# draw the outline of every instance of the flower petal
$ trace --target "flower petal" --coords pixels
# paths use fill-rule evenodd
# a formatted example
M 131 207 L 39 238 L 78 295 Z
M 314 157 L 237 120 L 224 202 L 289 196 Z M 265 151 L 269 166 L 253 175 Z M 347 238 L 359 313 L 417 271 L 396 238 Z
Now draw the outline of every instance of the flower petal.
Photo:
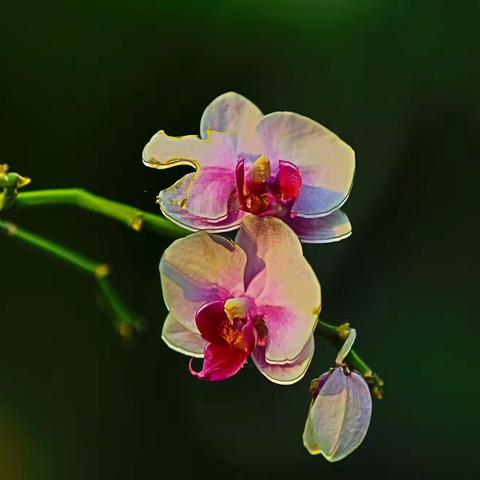
M 237 373 L 245 363 L 252 350 L 254 349 L 256 341 L 256 335 L 254 326 L 252 322 L 248 322 L 242 329 L 242 333 L 244 348 L 240 349 L 233 346 L 224 346 L 211 343 L 206 347 L 204 356 L 203 369 L 199 372 L 193 370 L 191 361 L 190 363 L 190 371 L 196 378 L 213 381 L 218 381 L 226 379 Z
M 303 378 L 311 362 L 314 352 L 314 339 L 312 334 L 298 357 L 293 362 L 282 365 L 270 365 L 265 359 L 265 347 L 257 346 L 251 355 L 253 361 L 262 374 L 274 383 L 285 385 L 289 385 L 295 383 Z
M 220 220 L 225 219 L 228 214 L 230 199 L 236 187 L 236 180 L 234 171 L 215 167 L 208 167 L 201 170 L 192 178 L 187 194 L 187 209 L 193 215 L 210 219 Z
M 326 380 L 312 404 L 309 412 L 303 436 L 304 445 L 312 455 L 321 453 L 328 461 L 334 462 L 342 459 L 358 447 L 364 439 L 370 422 L 372 405 L 369 389 L 363 377 L 354 371 L 346 375 L 341 368 L 336 368 Z
M 278 191 L 277 193 L 282 202 L 287 202 L 297 199 L 302 186 L 302 178 L 297 167 L 289 162 L 279 161 L 278 176 Z
M 291 293 L 290 298 L 284 299 L 282 298 L 285 291 L 282 287 L 282 293 L 279 292 L 278 283 L 272 286 L 273 281 L 268 281 L 269 274 L 267 270 L 266 288 L 260 295 L 262 299 L 255 302 L 258 304 L 263 301 L 264 305 L 259 307 L 268 331 L 265 359 L 268 363 L 281 365 L 290 364 L 299 356 L 305 344 L 315 328 L 318 318 L 319 307 L 306 309 L 298 299 L 304 292 L 299 294 Z M 303 283 L 298 287 L 294 273 L 288 283 L 291 290 L 306 288 L 310 290 L 305 296 L 311 295 L 312 287 Z M 299 306 L 268 306 L 264 304 L 274 302 L 295 303 Z M 266 296 L 265 290 L 269 290 Z
M 355 158 L 353 150 L 333 133 L 318 123 L 308 118 L 292 112 L 276 112 L 263 116 L 256 129 L 263 145 L 264 154 L 274 162 L 282 160 L 290 162 L 298 167 L 302 176 L 303 186 L 319 187 L 333 193 L 325 195 L 315 215 L 325 215 L 341 206 L 348 197 L 352 184 L 355 166 Z
M 261 153 L 261 145 L 256 132 L 256 126 L 263 114 L 252 102 L 241 95 L 233 92 L 228 92 L 218 97 L 211 102 L 204 112 L 201 119 L 200 130 L 202 138 L 207 138 L 209 130 L 223 132 L 227 132 L 237 139 L 236 150 L 237 154 L 248 153 Z
M 282 220 L 272 217 L 258 217 L 250 216 L 245 219 L 239 232 L 236 241 L 247 254 L 247 265 L 245 271 L 245 285 L 248 286 L 246 294 L 252 296 L 258 309 L 264 314 L 264 319 L 268 329 L 268 340 L 266 350 L 266 362 L 273 364 L 284 364 L 294 361 L 300 354 L 312 333 L 317 321 L 321 303 L 320 285 L 314 272 L 303 255 L 302 248 L 297 236 Z
M 168 136 L 162 129 L 154 135 L 144 148 L 142 155 L 143 162 L 146 166 L 157 169 L 163 169 L 179 165 L 190 165 L 198 170 L 202 167 L 212 166 L 228 168 L 234 171 L 237 160 L 235 153 L 235 146 L 234 139 L 228 134 L 211 131 L 208 138 L 202 139 L 194 135 L 179 137 Z
M 203 357 L 203 353 L 207 343 L 200 335 L 189 330 L 182 324 L 176 320 L 172 313 L 169 313 L 164 323 L 162 331 L 162 338 L 167 345 L 172 349 L 183 354 L 195 357 Z
M 185 228 L 192 230 L 205 230 L 211 232 L 224 232 L 233 230 L 237 228 L 247 213 L 240 210 L 237 202 L 236 195 L 232 195 L 228 204 L 227 215 L 221 220 L 211 219 L 201 216 L 194 215 L 188 210 L 187 193 L 195 173 L 189 173 L 176 182 L 174 185 L 160 192 L 158 199 L 161 209 L 164 215 L 175 223 Z
M 224 301 L 215 301 L 204 305 L 196 312 L 196 324 L 203 338 L 210 343 L 213 343 L 219 345 L 227 346 L 229 345 L 222 334 L 226 326 L 228 329 L 229 321 L 224 309 L 225 303 Z
M 343 204 L 346 198 L 343 193 L 330 190 L 320 187 L 316 187 L 308 185 L 303 185 L 296 201 L 293 205 L 292 210 L 298 216 L 309 218 L 313 218 L 330 215 L 330 214 L 337 210 L 339 205 Z
M 226 346 L 219 346 L 215 344 L 208 344 L 205 350 L 204 355 L 203 366 L 201 371 L 195 371 L 192 366 L 192 360 L 189 365 L 190 373 L 197 378 L 204 380 L 215 381 L 219 381 L 224 380 L 236 374 L 242 367 L 245 363 L 248 357 L 248 353 L 241 350 Z
M 244 295 L 243 274 L 246 263 L 246 256 L 242 249 L 229 240 L 217 235 L 210 235 L 204 232 L 199 232 L 173 242 L 165 251 L 160 262 L 160 274 L 164 299 L 168 309 L 182 325 L 191 331 L 197 333 L 198 329 L 195 323 L 195 314 L 199 307 L 210 302 Z
M 307 243 L 327 243 L 342 240 L 350 236 L 352 232 L 352 227 L 346 214 L 340 210 L 336 210 L 328 216 L 312 218 L 308 218 L 297 216 L 285 219 L 286 223 L 292 228 L 299 237 L 302 242 Z

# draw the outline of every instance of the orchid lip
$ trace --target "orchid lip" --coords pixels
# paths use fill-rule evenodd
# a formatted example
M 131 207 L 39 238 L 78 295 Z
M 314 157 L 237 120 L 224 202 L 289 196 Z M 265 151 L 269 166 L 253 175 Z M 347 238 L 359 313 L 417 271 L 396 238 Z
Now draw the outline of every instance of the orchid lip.
M 257 333 L 252 321 L 248 317 L 248 301 L 244 298 L 231 298 L 225 301 L 214 301 L 206 303 L 198 309 L 195 319 L 200 334 L 207 343 L 204 352 L 204 361 L 201 371 L 194 371 L 191 361 L 189 368 L 191 373 L 198 378 L 214 381 L 227 379 L 235 374 L 242 368 L 257 342 Z
M 240 205 L 243 210 L 256 215 L 271 215 L 279 217 L 291 212 L 291 208 L 298 197 L 302 184 L 302 177 L 297 167 L 289 162 L 279 160 L 277 170 L 272 173 L 269 159 L 261 154 L 246 170 L 244 157 L 239 159 L 235 169 L 237 192 Z
M 244 297 L 236 297 L 221 301 L 215 301 L 209 302 L 201 306 L 197 311 L 195 320 L 200 334 L 207 342 L 225 346 L 239 348 L 244 350 L 245 346 L 242 342 L 242 331 L 247 324 L 251 324 L 255 330 L 256 338 L 255 344 L 266 345 L 268 333 L 268 329 L 261 315 L 253 315 L 248 311 L 252 309 L 251 299 Z
M 212 381 L 226 379 L 238 372 L 252 352 L 257 346 L 266 347 L 268 331 L 262 315 L 254 315 L 249 312 L 252 306 L 251 299 L 244 297 L 236 297 L 221 301 L 212 301 L 201 306 L 197 311 L 195 319 L 200 335 L 207 343 L 204 352 L 204 359 L 202 371 L 194 371 L 191 361 L 189 368 L 191 373 L 198 378 Z

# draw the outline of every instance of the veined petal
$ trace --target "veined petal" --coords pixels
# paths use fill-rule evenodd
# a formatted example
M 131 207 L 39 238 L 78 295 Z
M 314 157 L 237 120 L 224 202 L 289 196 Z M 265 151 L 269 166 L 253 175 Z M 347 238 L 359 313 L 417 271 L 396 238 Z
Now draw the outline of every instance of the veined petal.
M 198 371 L 194 370 L 191 361 L 189 366 L 190 372 L 195 377 L 203 380 L 216 381 L 224 380 L 236 374 L 244 365 L 248 357 L 248 353 L 244 351 L 226 346 L 221 346 L 214 344 L 208 344 L 205 350 L 202 370 Z
M 189 330 L 182 324 L 176 320 L 172 313 L 169 313 L 164 323 L 162 331 L 162 338 L 167 345 L 172 349 L 178 352 L 194 357 L 203 357 L 203 353 L 207 343 L 200 335 Z
M 278 194 L 282 201 L 286 202 L 297 199 L 302 186 L 302 178 L 297 167 L 289 162 L 279 160 L 278 177 Z
M 297 199 L 292 208 L 292 212 L 301 217 L 312 218 L 329 215 L 338 209 L 338 206 L 344 203 L 346 198 L 344 193 L 326 189 L 322 187 L 316 187 L 309 185 L 303 185 L 300 191 Z
M 318 316 L 319 306 L 317 309 L 311 308 L 309 311 L 302 307 L 301 302 L 296 302 L 300 305 L 296 308 L 291 306 L 287 307 L 283 306 L 264 306 L 260 307 L 268 332 L 265 356 L 267 363 L 282 366 L 290 364 L 300 355 L 303 348 L 308 339 L 312 334 L 318 320 Z M 263 298 L 255 303 L 277 301 L 277 303 L 290 301 L 292 304 L 297 300 L 293 297 L 297 297 L 301 295 L 290 294 L 290 298 L 284 299 L 279 298 L 278 283 L 271 287 L 272 282 L 268 280 L 269 273 L 267 273 L 266 289 L 260 294 Z M 288 283 L 291 290 L 312 287 L 305 285 L 297 286 L 294 274 Z M 265 300 L 265 290 L 270 288 L 273 293 L 268 293 Z
M 293 361 L 299 356 L 311 335 L 317 322 L 321 304 L 320 285 L 314 272 L 303 255 L 301 244 L 295 233 L 282 221 L 273 217 L 262 218 L 251 216 L 245 219 L 239 232 L 236 241 L 247 254 L 247 265 L 245 271 L 245 284 L 247 288 L 247 297 L 252 292 L 257 308 L 264 313 L 264 318 L 268 331 L 268 340 L 265 355 L 266 361 L 271 364 L 285 364 Z
M 210 131 L 208 138 L 202 139 L 194 135 L 179 137 L 168 136 L 162 129 L 153 136 L 144 148 L 142 155 L 143 162 L 146 166 L 157 169 L 163 169 L 183 164 L 191 166 L 198 170 L 202 167 L 212 166 L 214 167 L 229 168 L 234 171 L 237 159 L 235 153 L 235 145 L 234 140 L 229 134 Z
M 263 145 L 264 154 L 274 161 L 288 161 L 298 167 L 302 176 L 303 186 L 320 187 L 330 193 L 324 196 L 314 215 L 325 215 L 338 208 L 344 203 L 348 196 L 352 185 L 355 166 L 355 158 L 354 151 L 345 143 L 329 130 L 318 123 L 308 118 L 292 112 L 276 112 L 263 116 L 256 129 Z
M 216 301 L 204 305 L 196 312 L 196 324 L 203 338 L 210 343 L 213 343 L 222 346 L 228 346 L 229 344 L 225 338 L 225 332 L 231 325 L 224 309 L 225 301 Z
M 370 422 L 372 406 L 370 393 L 368 386 L 363 378 L 355 372 L 345 374 L 342 368 L 336 368 L 325 380 L 310 408 L 303 436 L 304 445 L 312 455 L 321 453 L 328 461 L 334 462 L 342 459 L 358 447 L 364 439 Z
M 228 204 L 227 213 L 222 220 L 212 219 L 192 214 L 188 209 L 187 194 L 191 181 L 195 177 L 196 173 L 189 173 L 176 182 L 174 185 L 160 192 L 158 199 L 160 207 L 164 215 L 177 224 L 185 228 L 192 230 L 205 230 L 211 232 L 225 232 L 237 229 L 243 218 L 249 214 L 239 209 L 238 203 L 236 195 L 232 195 Z
M 346 214 L 340 210 L 337 210 L 327 216 L 312 218 L 308 218 L 297 216 L 285 219 L 286 223 L 292 228 L 299 237 L 302 242 L 307 243 L 327 243 L 342 240 L 350 236 L 352 232 L 352 228 L 349 220 Z
M 199 332 L 195 323 L 195 314 L 199 307 L 210 302 L 244 295 L 243 278 L 244 270 L 246 263 L 246 256 L 242 249 L 229 240 L 217 235 L 210 235 L 204 232 L 199 232 L 173 242 L 165 251 L 160 262 L 160 274 L 164 299 L 167 307 L 179 322 L 192 332 Z
M 256 340 L 256 333 L 252 322 L 245 324 L 242 330 L 242 348 L 237 348 L 232 345 L 209 343 L 205 350 L 202 370 L 198 372 L 193 369 L 191 361 L 190 364 L 190 371 L 196 378 L 212 381 L 217 381 L 224 380 L 232 376 L 238 372 L 246 362 L 248 357 L 255 346 Z
M 231 196 L 236 187 L 236 179 L 234 171 L 222 168 L 212 167 L 208 167 L 200 170 L 192 179 L 187 194 L 187 209 L 193 215 L 210 219 L 222 220 L 226 218 Z
M 248 153 L 261 153 L 261 145 L 256 132 L 256 126 L 263 114 L 252 102 L 241 95 L 233 92 L 228 92 L 216 98 L 208 105 L 201 118 L 200 130 L 202 138 L 207 138 L 209 130 L 221 132 L 227 132 L 237 139 L 236 146 L 236 150 L 237 154 Z
M 312 360 L 314 352 L 314 339 L 312 334 L 298 357 L 292 362 L 282 365 L 273 365 L 266 362 L 265 355 L 265 347 L 257 346 L 253 351 L 251 355 L 252 360 L 263 375 L 273 382 L 282 385 L 289 385 L 295 383 L 303 378 Z

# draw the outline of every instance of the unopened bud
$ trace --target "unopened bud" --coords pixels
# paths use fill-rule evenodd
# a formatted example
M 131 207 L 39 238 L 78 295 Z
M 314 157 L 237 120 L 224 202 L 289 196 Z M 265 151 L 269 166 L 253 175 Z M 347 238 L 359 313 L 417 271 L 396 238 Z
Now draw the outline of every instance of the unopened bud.
M 344 367 L 337 367 L 319 378 L 317 389 L 313 393 L 314 397 L 308 415 L 303 436 L 304 447 L 313 455 L 322 454 L 328 461 L 333 462 L 341 460 L 348 455 L 361 444 L 367 432 L 371 417 L 372 403 L 369 388 L 362 376 L 355 372 L 350 372 Z
M 364 378 L 358 373 L 349 371 L 344 361 L 351 349 L 356 337 L 356 331 L 345 324 L 348 329 L 344 344 L 338 353 L 336 360 L 337 367 L 322 375 L 311 383 L 310 389 L 313 399 L 308 415 L 303 436 L 304 446 L 313 456 L 320 453 L 329 461 L 334 462 L 343 459 L 360 445 L 366 435 L 371 417 L 372 403 L 369 388 Z

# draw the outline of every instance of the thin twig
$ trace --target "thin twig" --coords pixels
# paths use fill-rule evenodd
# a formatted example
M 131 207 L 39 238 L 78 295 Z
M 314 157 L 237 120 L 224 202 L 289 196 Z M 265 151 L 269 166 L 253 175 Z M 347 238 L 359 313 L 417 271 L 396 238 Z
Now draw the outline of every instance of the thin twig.
M 107 264 L 95 261 L 73 250 L 7 221 L 0 219 L 0 231 L 5 232 L 7 236 L 20 240 L 25 243 L 51 255 L 61 260 L 94 277 L 101 293 L 113 312 L 116 326 L 120 333 L 124 335 L 132 329 L 141 330 L 144 328 L 144 322 L 136 316 L 127 308 L 114 289 L 109 279 L 110 269 Z
M 359 371 L 365 378 L 370 387 L 373 396 L 378 399 L 383 398 L 383 390 L 384 382 L 377 373 L 373 371 L 354 349 L 351 349 L 349 353 L 345 359 L 345 363 L 353 370 Z M 347 338 L 350 327 L 348 323 L 343 324 L 339 326 L 335 326 L 319 320 L 315 333 L 325 338 L 336 348 L 341 348 L 346 338 Z

